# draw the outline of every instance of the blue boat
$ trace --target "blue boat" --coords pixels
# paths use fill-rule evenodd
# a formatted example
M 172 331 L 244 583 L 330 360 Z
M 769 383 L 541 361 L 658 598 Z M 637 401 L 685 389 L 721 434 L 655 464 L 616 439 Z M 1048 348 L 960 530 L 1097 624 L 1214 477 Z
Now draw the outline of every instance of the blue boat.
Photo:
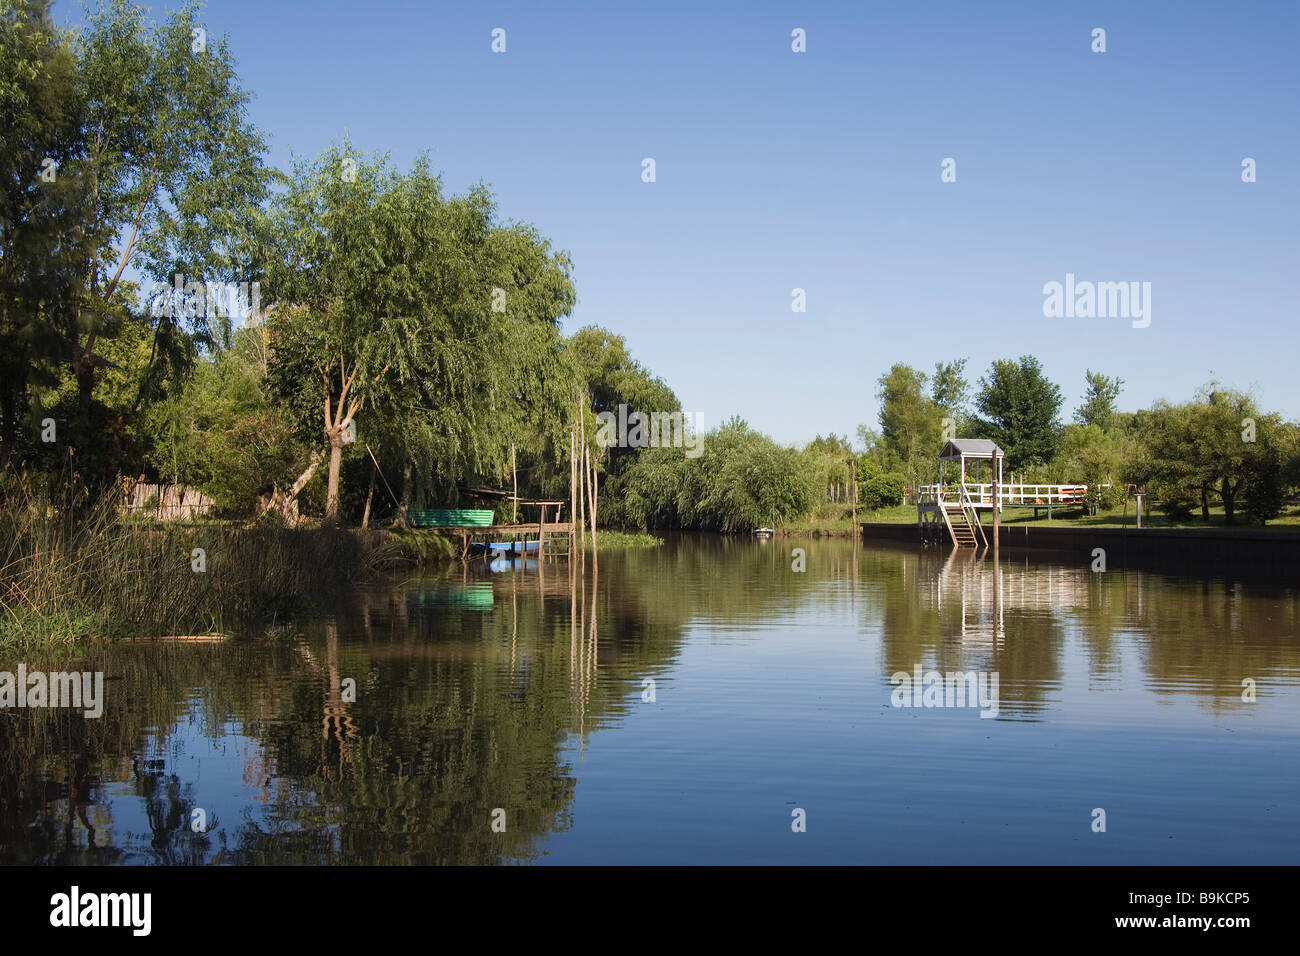
M 469 553 L 477 555 L 483 554 L 488 552 L 505 554 L 510 553 L 517 554 L 525 552 L 534 552 L 538 550 L 539 542 L 535 540 L 515 542 L 473 543 Z

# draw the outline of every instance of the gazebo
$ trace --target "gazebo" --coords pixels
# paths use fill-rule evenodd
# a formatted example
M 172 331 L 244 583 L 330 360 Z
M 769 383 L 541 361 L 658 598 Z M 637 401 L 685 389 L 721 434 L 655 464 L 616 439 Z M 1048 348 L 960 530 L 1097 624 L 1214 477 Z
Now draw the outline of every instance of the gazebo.
M 1005 453 L 994 441 L 987 439 L 954 439 L 947 440 L 938 457 L 940 485 L 947 485 L 946 463 L 959 462 L 959 474 L 958 483 L 964 486 L 967 482 L 967 463 L 971 463 L 973 470 L 972 483 L 976 485 L 975 493 L 969 496 L 979 504 L 992 505 L 993 482 L 1003 485 L 1003 465 Z M 982 462 L 987 463 L 987 467 L 981 468 Z M 981 471 L 988 473 L 981 477 Z M 988 485 L 987 491 L 983 485 Z

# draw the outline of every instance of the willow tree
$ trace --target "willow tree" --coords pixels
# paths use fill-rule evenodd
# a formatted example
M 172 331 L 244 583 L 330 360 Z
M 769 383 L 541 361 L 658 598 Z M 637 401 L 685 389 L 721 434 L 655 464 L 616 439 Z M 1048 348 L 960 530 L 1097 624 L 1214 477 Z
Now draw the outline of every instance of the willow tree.
M 338 521 L 343 447 L 355 436 L 373 435 L 389 457 L 428 467 L 441 459 L 458 469 L 499 458 L 509 442 L 508 422 L 521 414 L 509 400 L 529 377 L 521 371 L 544 371 L 556 320 L 573 305 L 567 262 L 528 229 L 495 225 L 495 207 L 485 187 L 449 197 L 423 155 L 404 173 L 393 169 L 386 158 L 357 156 L 346 143 L 296 167 L 283 194 L 275 200 L 266 223 L 272 377 L 277 390 L 303 425 L 324 439 L 287 496 L 291 501 L 328 454 L 326 520 Z
M 542 491 L 547 479 L 560 471 L 561 449 L 566 455 L 569 400 L 576 374 L 565 352 L 557 322 L 572 309 L 574 298 L 568 255 L 555 250 L 534 227 L 517 223 L 497 224 L 491 197 L 480 189 L 470 194 L 490 217 L 487 230 L 459 230 L 459 248 L 442 253 L 465 262 L 482 290 L 481 310 L 466 331 L 440 313 L 432 330 L 434 341 L 430 354 L 440 358 L 405 390 L 409 397 L 394 408 L 392 420 L 398 432 L 395 448 L 403 462 L 402 504 L 409 501 L 417 482 L 427 492 L 451 494 L 458 483 L 472 478 L 503 479 L 509 474 L 512 447 L 536 491 Z

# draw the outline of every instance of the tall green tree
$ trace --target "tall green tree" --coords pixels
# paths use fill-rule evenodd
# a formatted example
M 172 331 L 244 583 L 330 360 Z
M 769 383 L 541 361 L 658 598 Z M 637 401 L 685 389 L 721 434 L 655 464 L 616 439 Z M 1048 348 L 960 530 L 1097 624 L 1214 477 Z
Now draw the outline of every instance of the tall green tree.
M 107 0 L 87 13 L 85 24 L 59 42 L 66 42 L 73 64 L 71 93 L 60 83 L 56 97 L 60 122 L 72 126 L 58 136 L 58 161 L 39 182 L 45 236 L 54 239 L 46 266 L 57 289 L 42 308 L 38 351 L 64 364 L 76 384 L 76 400 L 67 411 L 83 461 L 99 454 L 101 475 L 110 476 L 120 456 L 123 431 L 168 372 L 182 367 L 226 329 L 207 309 L 159 315 L 133 301 L 131 274 L 171 285 L 175 276 L 205 285 L 250 279 L 248 232 L 268 181 L 262 135 L 247 119 L 248 94 L 240 87 L 226 38 L 208 35 L 192 3 L 157 23 L 147 19 L 144 9 L 123 0 Z M 149 359 L 126 406 L 110 409 L 96 403 L 96 388 L 112 364 L 103 356 L 104 343 L 120 336 L 126 328 L 143 325 L 152 337 Z M 29 166 L 50 157 L 27 156 Z M 46 70 L 52 84 L 57 72 Z
M 942 409 L 945 417 L 950 420 L 956 437 L 962 437 L 967 425 L 970 385 L 965 375 L 966 357 L 953 361 L 936 363 L 935 370 L 931 383 L 931 396 L 934 403 Z
M 84 244 L 71 229 L 72 211 L 64 208 L 79 198 L 66 177 L 60 181 L 57 171 L 78 154 L 81 110 L 77 66 L 67 35 L 53 26 L 47 0 L 0 0 L 0 179 L 0 468 L 8 465 L 21 444 L 30 449 L 32 430 L 22 425 L 29 411 L 33 388 L 50 388 L 59 381 L 51 364 L 65 356 L 53 334 L 52 315 L 71 311 L 74 295 L 70 272 L 85 253 Z
M 1045 464 L 1054 458 L 1058 452 L 1062 431 L 1058 416 L 1063 402 L 1061 389 L 1046 377 L 1037 358 L 1026 354 L 1017 360 L 995 360 L 986 376 L 981 377 L 976 401 L 978 427 L 986 436 L 996 440 L 1006 454 L 1007 465 L 1015 469 Z
M 1109 377 L 1101 373 L 1087 370 L 1086 375 L 1087 385 L 1082 404 L 1075 412 L 1075 422 L 1085 426 L 1096 425 L 1104 431 L 1109 431 L 1115 426 L 1116 408 L 1116 401 L 1124 385 L 1123 380 L 1118 377 Z
M 927 375 L 905 364 L 897 363 L 879 378 L 877 396 L 881 403 L 879 417 L 882 439 L 893 458 L 900 462 L 910 484 L 914 487 L 932 474 L 941 442 L 943 409 L 926 394 Z
M 631 355 L 624 337 L 602 327 L 586 326 L 574 332 L 566 342 L 566 349 L 574 365 L 581 386 L 588 398 L 586 418 L 589 429 L 595 429 L 595 416 L 602 413 L 619 414 L 619 405 L 626 405 L 628 413 L 637 412 L 644 414 L 677 412 L 681 410 L 680 402 L 670 387 L 660 378 L 655 376 Z M 601 488 L 614 496 L 622 495 L 625 472 L 644 449 L 614 446 L 599 451 L 608 480 Z

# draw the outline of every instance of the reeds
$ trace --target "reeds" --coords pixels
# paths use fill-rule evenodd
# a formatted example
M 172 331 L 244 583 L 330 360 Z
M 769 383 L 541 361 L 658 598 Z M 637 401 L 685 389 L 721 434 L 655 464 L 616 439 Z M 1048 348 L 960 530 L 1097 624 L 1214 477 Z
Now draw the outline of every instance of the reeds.
M 210 632 L 293 616 L 353 577 L 365 573 L 390 557 L 367 536 L 327 529 L 244 528 L 213 523 L 169 524 L 123 518 L 115 494 L 37 487 L 24 478 L 0 482 L 0 645 L 71 643 L 90 638 L 132 635 L 158 636 Z

